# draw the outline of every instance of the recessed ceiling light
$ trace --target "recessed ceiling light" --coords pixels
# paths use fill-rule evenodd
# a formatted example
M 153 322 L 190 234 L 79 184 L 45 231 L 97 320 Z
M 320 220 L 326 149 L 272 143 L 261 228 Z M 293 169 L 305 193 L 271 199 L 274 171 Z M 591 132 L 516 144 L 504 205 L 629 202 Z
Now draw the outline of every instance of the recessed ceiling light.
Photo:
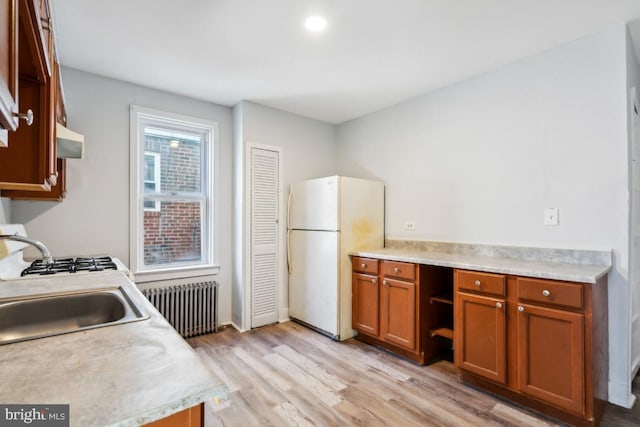
M 180 145 L 180 141 L 175 139 L 173 139 L 169 141 L 169 143 L 170 147 L 175 148 L 179 146 Z
M 314 32 L 319 32 L 324 30 L 327 24 L 327 22 L 323 17 L 319 16 L 310 16 L 310 17 L 306 19 L 305 24 L 306 27 L 309 31 Z

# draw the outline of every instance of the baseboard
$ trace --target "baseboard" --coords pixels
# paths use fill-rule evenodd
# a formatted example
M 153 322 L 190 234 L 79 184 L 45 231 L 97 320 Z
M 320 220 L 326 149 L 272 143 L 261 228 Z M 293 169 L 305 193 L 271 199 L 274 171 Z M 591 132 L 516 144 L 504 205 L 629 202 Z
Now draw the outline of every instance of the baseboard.
M 289 316 L 288 307 L 284 308 L 281 308 L 279 311 L 279 322 L 283 322 L 288 321 L 290 320 Z
M 230 324 L 232 326 L 238 331 L 242 333 L 242 332 L 246 332 L 248 330 L 244 330 L 236 325 L 232 320 L 231 322 L 227 323 Z
M 610 379 L 608 388 L 609 392 L 609 402 L 614 404 L 628 409 L 632 408 L 636 399 L 635 395 L 631 394 L 630 385 L 612 381 Z

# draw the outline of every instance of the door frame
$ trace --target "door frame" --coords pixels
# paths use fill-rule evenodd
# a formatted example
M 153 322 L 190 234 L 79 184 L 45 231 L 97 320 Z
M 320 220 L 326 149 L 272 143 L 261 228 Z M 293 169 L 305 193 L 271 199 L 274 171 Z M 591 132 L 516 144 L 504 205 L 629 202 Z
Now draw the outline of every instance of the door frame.
M 250 330 L 252 326 L 252 285 L 251 281 L 252 273 L 251 265 L 252 237 L 251 219 L 252 215 L 251 182 L 252 163 L 251 158 L 252 148 L 278 152 L 278 215 L 279 219 L 277 233 L 279 239 L 277 249 L 278 267 L 278 281 L 277 285 L 278 293 L 276 301 L 279 321 L 288 320 L 288 311 L 287 304 L 282 301 L 284 295 L 288 295 L 283 280 L 286 274 L 283 259 L 285 251 L 285 228 L 286 224 L 285 201 L 283 197 L 284 180 L 283 173 L 283 147 L 247 141 L 245 147 L 244 166 L 244 201 L 246 208 L 246 213 L 243 224 L 245 240 L 242 244 L 244 245 L 244 272 L 243 276 L 244 288 L 244 294 L 242 322 L 246 330 Z
M 630 287 L 630 296 L 628 303 L 630 324 L 629 343 L 629 349 L 630 372 L 629 381 L 632 382 L 640 369 L 640 354 L 635 354 L 636 337 L 633 336 L 639 333 L 640 323 L 640 312 L 634 312 L 635 301 L 638 297 L 640 290 L 639 276 L 640 272 L 638 266 L 634 264 L 634 258 L 640 255 L 634 248 L 634 241 L 640 231 L 635 229 L 634 225 L 635 219 L 640 213 L 635 207 L 638 201 L 635 200 L 636 196 L 635 171 L 639 167 L 636 163 L 635 154 L 638 148 L 640 152 L 640 103 L 635 85 L 629 91 L 629 113 L 631 118 L 630 133 L 629 162 L 629 181 L 630 185 L 629 192 L 630 196 L 629 201 L 629 275 L 628 279 Z M 640 158 L 636 160 L 640 162 Z

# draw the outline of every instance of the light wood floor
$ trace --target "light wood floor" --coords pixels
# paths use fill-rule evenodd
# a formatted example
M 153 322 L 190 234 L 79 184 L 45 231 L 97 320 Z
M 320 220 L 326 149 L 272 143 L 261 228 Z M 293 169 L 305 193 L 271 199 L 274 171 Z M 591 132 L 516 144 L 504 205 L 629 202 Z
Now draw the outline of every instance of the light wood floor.
M 232 426 L 457 426 L 501 425 L 506 426 L 553 426 L 554 422 L 463 384 L 459 380 L 451 363 L 444 361 L 423 367 L 356 340 L 337 343 L 292 321 L 260 328 L 241 334 L 229 326 L 216 334 L 211 334 L 188 340 L 208 367 L 227 384 L 230 394 L 229 400 L 220 403 L 210 402 L 206 404 L 205 419 L 207 427 Z M 611 406 L 605 415 L 602 426 L 640 426 L 640 413 Z

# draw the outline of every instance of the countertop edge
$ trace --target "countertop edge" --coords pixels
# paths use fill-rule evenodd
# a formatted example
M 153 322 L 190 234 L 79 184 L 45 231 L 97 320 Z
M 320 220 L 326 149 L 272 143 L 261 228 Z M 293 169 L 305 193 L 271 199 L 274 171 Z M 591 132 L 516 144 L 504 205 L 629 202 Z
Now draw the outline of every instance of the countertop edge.
M 192 407 L 196 406 L 209 400 L 227 394 L 227 386 L 223 384 L 217 384 L 216 386 L 201 390 L 187 397 L 182 398 L 180 401 L 168 403 L 160 407 L 153 408 L 139 415 L 107 425 L 109 427 L 135 427 L 160 420 Z
M 460 254 L 415 251 L 399 249 L 380 248 L 368 250 L 351 251 L 348 255 L 363 257 L 444 267 L 464 269 L 487 272 L 532 277 L 546 279 L 595 284 L 613 268 L 609 265 L 579 264 L 573 264 L 549 261 L 533 261 L 524 259 L 506 258 Z

